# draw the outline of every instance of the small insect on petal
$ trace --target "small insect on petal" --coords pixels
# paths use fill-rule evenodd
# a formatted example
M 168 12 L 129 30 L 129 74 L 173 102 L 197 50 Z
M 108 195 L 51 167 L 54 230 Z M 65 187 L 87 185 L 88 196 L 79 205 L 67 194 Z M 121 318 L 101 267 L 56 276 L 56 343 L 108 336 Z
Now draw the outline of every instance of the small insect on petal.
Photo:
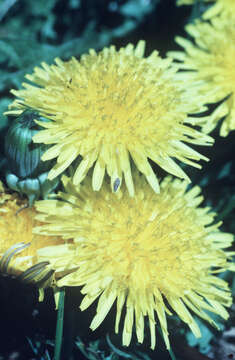
M 120 185 L 120 180 L 121 179 L 117 178 L 114 183 L 113 187 L 113 191 L 116 192 L 117 192 L 118 189 Z

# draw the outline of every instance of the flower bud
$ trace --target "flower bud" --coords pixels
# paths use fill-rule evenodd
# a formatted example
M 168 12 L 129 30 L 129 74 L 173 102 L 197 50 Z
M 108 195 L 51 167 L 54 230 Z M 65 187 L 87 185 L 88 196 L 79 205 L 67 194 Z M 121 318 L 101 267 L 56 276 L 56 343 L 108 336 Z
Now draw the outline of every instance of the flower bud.
M 28 196 L 29 201 L 29 205 L 32 206 L 33 202 L 40 197 L 45 198 L 51 191 L 55 189 L 59 182 L 59 180 L 55 180 L 51 181 L 47 179 L 47 175 L 52 166 L 53 161 L 42 161 L 41 157 L 48 147 L 48 145 L 42 144 L 37 144 L 33 143 L 32 138 L 42 127 L 34 122 L 35 119 L 47 122 L 48 120 L 40 116 L 37 112 L 30 110 L 25 110 L 21 115 L 14 120 L 6 135 L 5 142 L 5 155 L 7 159 L 7 167 L 6 182 L 10 188 Z

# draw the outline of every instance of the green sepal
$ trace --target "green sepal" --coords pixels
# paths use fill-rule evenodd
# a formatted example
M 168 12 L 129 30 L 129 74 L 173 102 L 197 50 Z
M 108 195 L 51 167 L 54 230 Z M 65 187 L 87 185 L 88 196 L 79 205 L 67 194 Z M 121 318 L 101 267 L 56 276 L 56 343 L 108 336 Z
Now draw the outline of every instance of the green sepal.
M 9 173 L 7 173 L 6 176 L 6 181 L 9 188 L 16 191 L 19 191 L 17 184 L 18 184 L 19 179 L 16 175 Z
M 40 193 L 42 198 L 45 199 L 48 197 L 49 193 L 51 193 L 56 188 L 60 181 L 60 177 L 57 177 L 52 180 L 50 180 L 47 178 L 48 174 L 48 172 L 41 174 L 38 178 L 40 186 Z
M 18 186 L 21 193 L 27 195 L 29 201 L 29 205 L 30 207 L 32 206 L 34 201 L 38 199 L 40 195 L 40 185 L 38 179 L 31 179 L 27 178 L 29 179 L 21 180 L 18 182 Z
M 21 179 L 15 175 L 7 171 L 6 177 L 6 181 L 9 188 L 27 196 L 28 198 L 30 208 L 33 205 L 34 201 L 40 199 L 38 198 L 46 199 L 51 192 L 55 190 L 58 185 L 60 181 L 60 176 L 52 180 L 47 179 L 48 172 L 43 173 L 36 178 Z

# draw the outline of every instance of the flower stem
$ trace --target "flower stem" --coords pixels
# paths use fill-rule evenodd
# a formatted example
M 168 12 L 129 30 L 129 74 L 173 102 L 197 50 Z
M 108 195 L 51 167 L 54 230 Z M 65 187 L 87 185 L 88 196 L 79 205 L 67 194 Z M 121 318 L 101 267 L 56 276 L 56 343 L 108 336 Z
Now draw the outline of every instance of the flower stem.
M 55 343 L 54 360 L 60 360 L 61 349 L 62 345 L 63 331 L 64 309 L 64 302 L 65 294 L 65 290 L 66 289 L 62 288 L 58 291 L 60 291 L 59 296 L 58 310 L 57 317 L 56 334 L 55 339 Z

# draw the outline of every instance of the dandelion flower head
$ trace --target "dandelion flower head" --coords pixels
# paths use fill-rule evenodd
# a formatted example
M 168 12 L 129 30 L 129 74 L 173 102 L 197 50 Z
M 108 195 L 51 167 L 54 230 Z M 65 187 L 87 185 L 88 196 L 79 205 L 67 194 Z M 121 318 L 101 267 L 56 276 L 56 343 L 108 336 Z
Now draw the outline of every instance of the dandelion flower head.
M 200 91 L 203 94 L 205 103 L 214 103 L 226 99 L 221 104 L 208 119 L 202 119 L 203 131 L 208 133 L 214 129 L 217 125 L 219 120 L 225 116 L 220 131 L 221 136 L 227 136 L 230 131 L 235 129 L 235 104 L 234 100 L 235 84 L 235 69 L 234 65 L 235 51 L 235 21 L 231 18 L 216 17 L 212 19 L 210 23 L 204 22 L 198 20 L 193 24 L 186 25 L 186 30 L 193 38 L 194 42 L 181 37 L 176 37 L 176 42 L 184 48 L 185 52 L 177 51 L 172 51 L 167 54 L 180 62 L 180 68 L 186 72 L 185 76 L 189 76 L 195 81 L 199 81 Z
M 226 319 L 228 314 L 224 307 L 231 306 L 231 296 L 227 283 L 214 275 L 229 268 L 231 253 L 223 251 L 230 246 L 233 238 L 231 234 L 221 232 L 218 228 L 220 224 L 212 225 L 215 213 L 209 212 L 209 208 L 198 207 L 203 199 L 197 186 L 186 192 L 187 182 L 169 177 L 161 181 L 161 194 L 153 194 L 143 175 L 134 174 L 137 192 L 134 198 L 128 196 L 126 187 L 115 196 L 111 192 L 106 182 L 99 192 L 93 192 L 91 182 L 87 181 L 76 187 L 69 178 L 63 176 L 65 191 L 59 193 L 59 200 L 39 201 L 35 203 L 38 213 L 37 218 L 45 224 L 41 227 L 37 227 L 33 231 L 73 239 L 73 248 L 64 253 L 64 257 L 69 256 L 79 268 L 59 281 L 57 286 L 83 286 L 81 291 L 85 296 L 80 306 L 81 310 L 86 309 L 98 298 L 97 312 L 90 326 L 93 331 L 102 323 L 112 306 L 116 301 L 116 313 L 115 332 L 118 332 L 121 315 L 125 308 L 125 315 L 122 336 L 124 345 L 128 346 L 131 340 L 134 324 L 138 341 L 142 343 L 144 339 L 144 318 L 148 317 L 151 337 L 151 348 L 155 348 L 155 321 L 160 325 L 167 348 L 169 348 L 166 313 L 175 312 L 190 328 L 196 336 L 200 338 L 200 331 L 190 312 L 194 313 L 216 326 L 214 322 L 204 310 L 208 310 L 221 316 Z
M 24 89 L 11 92 L 18 97 L 10 107 L 10 114 L 18 113 L 27 107 L 34 109 L 51 121 L 47 123 L 36 121 L 44 128 L 33 137 L 33 141 L 53 145 L 41 156 L 44 161 L 57 157 L 57 163 L 49 172 L 48 178 L 53 179 L 61 173 L 76 159 L 81 159 L 76 166 L 73 181 L 77 186 L 85 177 L 89 169 L 93 166 L 92 186 L 95 191 L 100 190 L 106 171 L 111 179 L 111 189 L 115 187 L 115 181 L 119 178 L 120 190 L 123 176 L 130 195 L 134 196 L 134 188 L 130 158 L 134 161 L 136 167 L 145 175 L 148 182 L 157 194 L 160 185 L 147 159 L 152 160 L 169 173 L 181 178 L 190 180 L 173 158 L 199 168 L 198 160 L 206 158 L 184 143 L 207 145 L 214 140 L 187 125 L 193 120 L 187 115 L 202 111 L 202 100 L 195 92 L 190 79 L 187 83 L 176 75 L 177 69 L 172 63 L 172 59 L 162 59 L 155 50 L 148 57 L 144 58 L 145 42 L 140 40 L 135 48 L 131 43 L 117 51 L 113 45 L 97 53 L 93 50 L 81 57 L 80 62 L 74 58 L 66 62 L 57 58 L 54 65 L 49 66 L 43 62 L 41 68 L 35 67 L 33 75 L 25 75 L 31 84 L 23 83 Z

